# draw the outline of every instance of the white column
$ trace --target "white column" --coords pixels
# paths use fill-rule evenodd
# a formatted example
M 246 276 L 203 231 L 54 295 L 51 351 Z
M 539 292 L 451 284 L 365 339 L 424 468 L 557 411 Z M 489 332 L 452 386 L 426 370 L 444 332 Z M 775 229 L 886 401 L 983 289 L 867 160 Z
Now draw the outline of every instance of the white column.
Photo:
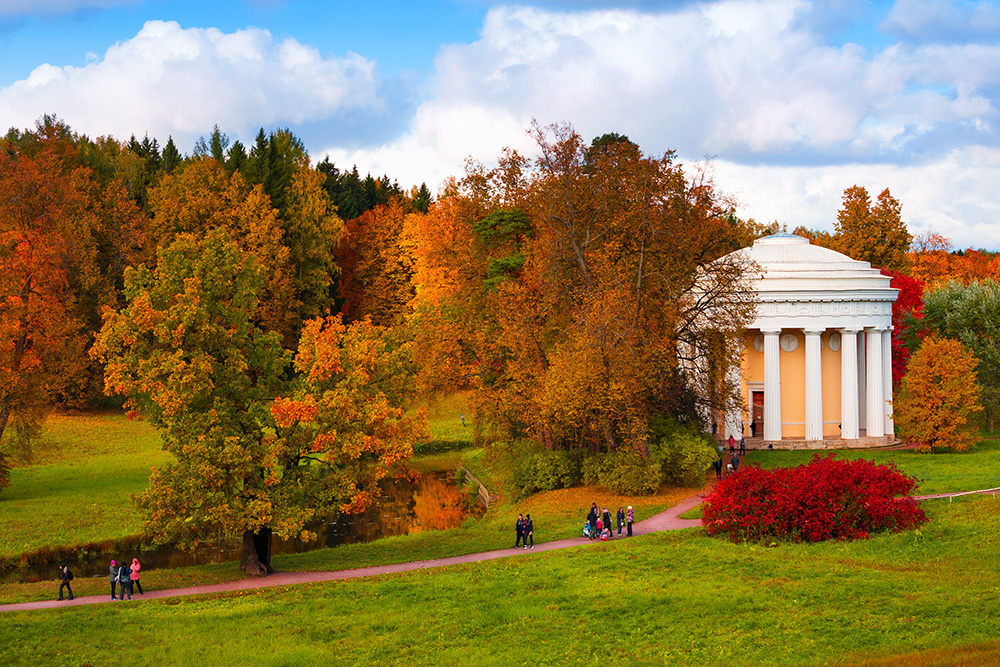
M 877 328 L 866 329 L 866 370 L 867 382 L 866 435 L 870 437 L 880 437 L 884 436 L 886 406 L 882 386 L 883 373 L 882 360 L 882 330 Z
M 764 337 L 764 425 L 763 440 L 768 441 L 776 441 L 781 440 L 781 410 L 780 351 L 779 338 L 781 332 L 780 328 L 770 330 L 762 330 Z
M 727 411 L 725 418 L 725 436 L 727 440 L 731 434 L 738 442 L 742 435 L 742 402 L 735 407 Z M 734 387 L 737 392 L 741 392 L 741 369 L 738 361 L 729 369 L 728 376 L 728 383 L 730 387 Z
M 823 440 L 822 381 L 821 358 L 821 336 L 824 329 L 805 329 L 805 353 L 806 357 L 805 380 L 805 440 Z
M 857 365 L 856 372 L 858 377 L 857 382 L 858 423 L 860 430 L 866 430 L 866 408 L 867 404 L 866 361 L 865 336 L 863 330 L 859 330 L 860 335 L 857 335 Z
M 885 418 L 885 434 L 894 437 L 893 398 L 892 357 L 891 339 L 892 333 L 891 325 L 882 335 L 882 355 L 883 377 L 883 391 L 885 402 L 886 417 Z
M 843 439 L 857 439 L 859 434 L 858 392 L 857 329 L 841 329 L 841 386 L 842 390 L 841 401 L 841 431 Z

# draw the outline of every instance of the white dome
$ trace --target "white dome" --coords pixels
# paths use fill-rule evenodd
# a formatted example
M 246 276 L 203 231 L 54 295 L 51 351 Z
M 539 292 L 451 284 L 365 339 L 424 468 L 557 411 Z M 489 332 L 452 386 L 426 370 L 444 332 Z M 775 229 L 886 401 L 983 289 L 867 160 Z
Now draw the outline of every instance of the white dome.
M 762 272 L 756 288 L 761 297 L 770 292 L 828 291 L 837 292 L 861 290 L 866 292 L 868 298 L 895 300 L 896 289 L 890 288 L 890 278 L 881 274 L 879 270 L 871 267 L 870 263 L 856 260 L 836 251 L 812 244 L 804 237 L 786 233 L 780 233 L 756 240 L 751 248 L 739 251 L 759 266 Z M 885 293 L 880 297 L 870 294 L 872 290 Z

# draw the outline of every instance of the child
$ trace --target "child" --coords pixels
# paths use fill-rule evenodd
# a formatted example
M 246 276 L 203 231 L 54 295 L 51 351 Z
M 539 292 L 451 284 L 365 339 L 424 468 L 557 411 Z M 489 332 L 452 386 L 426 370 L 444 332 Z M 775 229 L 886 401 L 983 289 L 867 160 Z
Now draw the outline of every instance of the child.
M 586 521 L 583 530 L 583 536 L 586 537 L 592 537 L 591 534 L 591 526 L 589 521 Z

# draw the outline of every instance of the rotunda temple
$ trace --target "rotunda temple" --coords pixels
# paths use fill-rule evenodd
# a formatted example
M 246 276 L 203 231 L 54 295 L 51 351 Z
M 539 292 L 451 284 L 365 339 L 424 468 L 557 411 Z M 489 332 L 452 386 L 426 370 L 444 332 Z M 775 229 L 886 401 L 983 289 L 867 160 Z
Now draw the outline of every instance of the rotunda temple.
M 756 240 L 752 247 L 738 251 L 761 267 L 760 278 L 754 283 L 758 298 L 757 315 L 745 334 L 743 355 L 738 380 L 743 410 L 725 415 L 725 437 L 756 434 L 766 443 L 781 443 L 786 447 L 855 447 L 893 442 L 891 345 L 892 307 L 898 291 L 890 286 L 890 278 L 868 264 L 811 243 L 805 238 L 783 232 Z

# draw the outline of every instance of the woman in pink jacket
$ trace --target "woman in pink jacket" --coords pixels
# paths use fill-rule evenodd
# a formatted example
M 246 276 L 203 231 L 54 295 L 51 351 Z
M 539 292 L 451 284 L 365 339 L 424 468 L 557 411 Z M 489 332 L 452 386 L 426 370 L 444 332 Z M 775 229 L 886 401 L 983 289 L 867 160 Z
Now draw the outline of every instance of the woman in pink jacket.
M 134 587 L 140 594 L 144 594 L 140 582 L 140 573 L 141 565 L 137 558 L 133 558 L 131 566 L 130 565 L 131 573 L 130 578 Z

